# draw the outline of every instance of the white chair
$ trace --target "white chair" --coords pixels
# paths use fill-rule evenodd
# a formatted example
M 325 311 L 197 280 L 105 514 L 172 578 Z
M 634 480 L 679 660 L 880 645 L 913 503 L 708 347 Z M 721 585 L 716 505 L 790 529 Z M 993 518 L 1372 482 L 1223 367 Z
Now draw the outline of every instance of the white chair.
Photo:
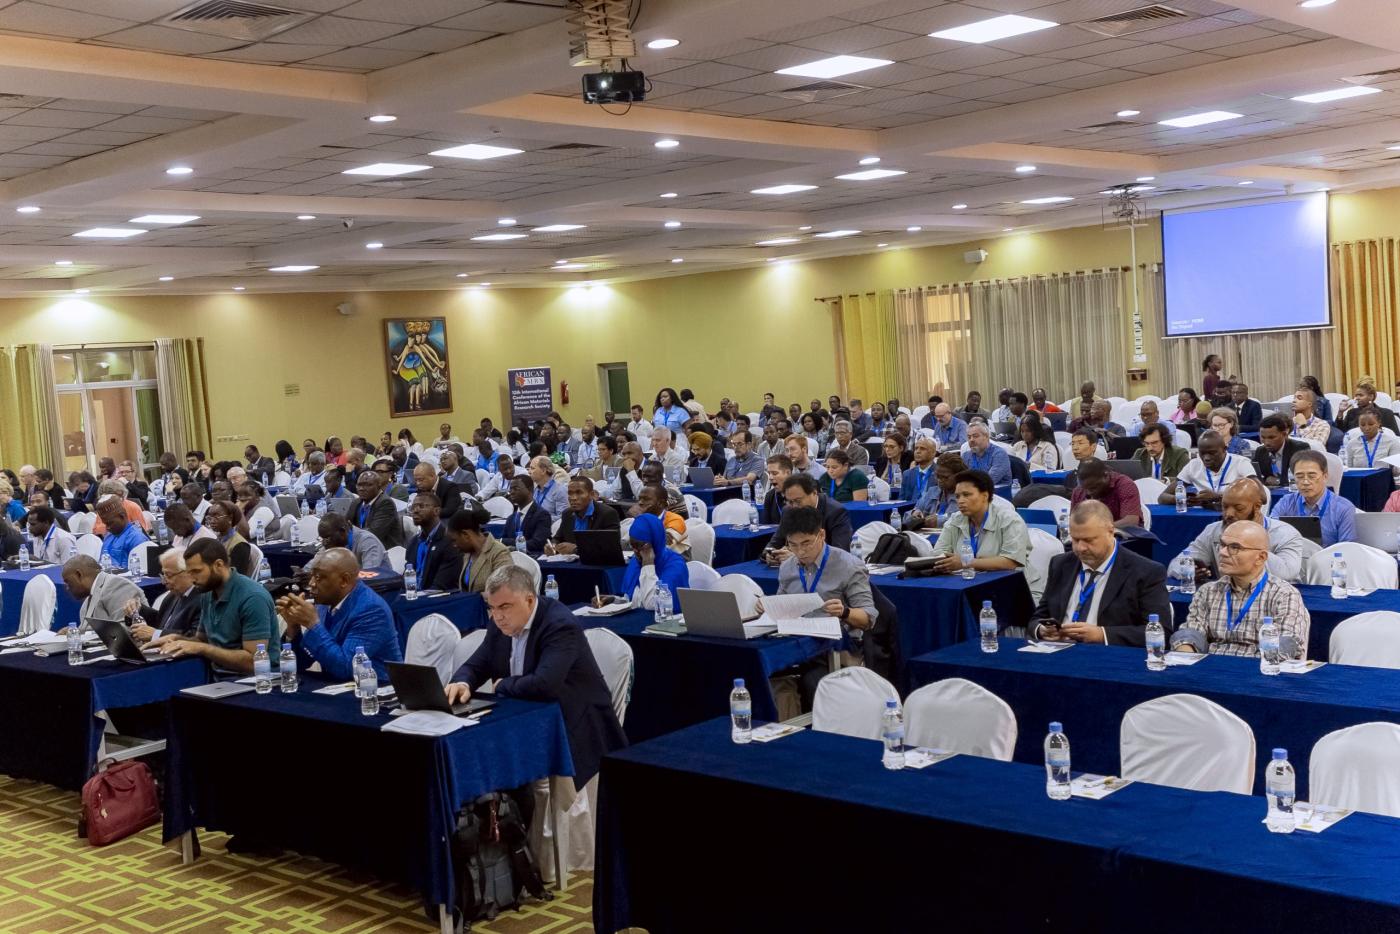
M 817 458 L 820 446 L 815 438 L 808 437 L 806 441 L 808 449 L 808 458 L 814 460 Z
M 92 532 L 95 527 L 96 517 L 94 513 L 76 513 L 69 518 L 69 529 L 71 533 L 76 536 Z
M 1043 510 L 1049 510 L 1053 513 L 1057 520 L 1062 510 L 1071 510 L 1071 504 L 1068 498 L 1058 495 L 1051 495 L 1039 499 L 1032 503 L 1029 508 Z
M 291 485 L 292 481 L 290 473 L 284 470 L 277 470 L 274 474 L 272 486 L 285 489 Z
M 461 635 L 454 649 L 452 659 L 452 671 L 454 672 L 469 660 L 484 641 L 486 634 L 485 628 L 473 630 Z M 494 681 L 482 685 L 475 693 L 494 693 Z
M 395 573 L 402 574 L 406 563 L 406 548 L 403 546 L 395 546 L 386 550 L 386 557 L 391 567 Z M 425 582 L 419 582 L 419 586 L 425 586 Z
M 265 531 L 271 528 L 276 519 L 271 508 L 264 506 L 260 506 L 253 511 L 251 516 L 247 517 L 247 523 L 250 531 L 255 531 L 259 521 L 261 521 Z
M 304 543 L 314 543 L 319 537 L 319 518 L 313 514 L 298 519 L 296 524 L 300 541 Z
M 249 542 L 249 564 L 248 566 L 252 576 L 256 577 L 257 571 L 264 557 L 261 549 L 255 543 Z
M 761 416 L 759 412 L 746 413 L 750 421 L 750 425 L 753 430 L 758 431 L 760 426 Z
M 1119 731 L 1122 778 L 1200 791 L 1230 791 L 1249 795 L 1254 782 L 1255 738 L 1247 723 L 1220 705 L 1194 694 L 1172 694 L 1139 704 L 1126 712 Z
M 1400 669 L 1400 613 L 1392 611 L 1374 611 L 1354 615 L 1340 622 L 1329 637 L 1329 661 L 1334 664 Z
M 1328 454 L 1325 443 L 1311 438 L 1299 438 L 1307 444 L 1311 449 L 1320 453 Z M 1330 470 L 1329 472 L 1329 486 L 1330 484 Z
M 1065 553 L 1064 545 L 1057 536 L 1038 528 L 1028 528 L 1028 534 L 1031 547 L 1026 566 L 1025 573 L 1026 580 L 1034 601 L 1038 603 L 1044 592 L 1048 579 L 1049 564 L 1057 556 Z
M 1104 397 L 1104 401 L 1108 403 L 1111 407 L 1115 407 L 1123 405 L 1127 403 L 1127 401 L 1124 397 L 1114 396 Z
M 874 549 L 877 542 L 883 534 L 892 533 L 896 531 L 888 522 L 876 521 L 862 526 L 855 531 L 854 538 L 860 545 L 863 554 L 868 558 Z
M 908 412 L 912 426 L 916 428 L 919 427 L 924 417 L 928 415 L 930 411 L 929 405 L 921 405 L 916 407 L 910 412 Z
M 749 518 L 749 504 L 740 499 L 730 499 L 716 504 L 711 520 L 714 526 L 739 525 L 747 525 Z
M 696 560 L 691 560 L 687 562 L 690 586 L 692 589 L 711 590 L 721 581 L 721 575 L 709 565 Z
M 391 498 L 391 501 L 394 505 L 397 511 L 401 514 L 406 513 L 410 504 L 407 500 Z
M 1063 446 L 1067 451 L 1072 441 L 1072 434 L 1067 431 L 1053 431 L 1054 439 L 1057 446 Z
M 1341 393 L 1325 393 L 1324 398 L 1331 402 L 1334 416 L 1342 403 L 1351 397 Z
M 1354 542 L 1340 542 L 1333 545 L 1322 547 L 1308 559 L 1304 572 L 1305 583 L 1318 585 L 1331 584 L 1331 561 L 1335 553 L 1340 553 L 1347 563 L 1350 587 L 1365 589 L 1397 589 L 1397 564 L 1395 558 L 1376 548 Z
M 1377 391 L 1376 396 L 1376 405 L 1383 408 L 1390 409 L 1394 404 L 1390 395 L 1382 391 Z
M 728 591 L 735 594 L 741 616 L 748 617 L 756 612 L 756 603 L 763 595 L 762 589 L 751 578 L 741 574 L 725 574 L 713 586 L 707 589 Z
M 94 559 L 98 559 L 101 553 L 102 547 L 102 542 L 97 536 L 90 533 L 86 533 L 78 536 L 76 542 L 76 546 L 78 553 Z
M 871 501 L 878 502 L 887 502 L 891 500 L 892 489 L 889 483 L 881 477 L 871 477 L 869 483 L 869 494 Z
M 143 510 L 142 515 L 144 522 L 144 526 L 147 530 L 155 528 L 155 518 L 152 512 L 148 510 Z
M 1300 539 L 1300 545 L 1303 559 L 1307 559 L 1321 550 L 1322 546 L 1318 543 L 1309 539 Z
M 403 532 L 404 541 L 411 540 L 417 533 L 417 528 L 413 521 L 412 517 L 406 514 L 400 514 L 399 519 Z
M 1339 492 L 1344 470 L 1344 466 L 1339 456 L 1323 450 L 1324 455 L 1327 461 L 1328 469 L 1327 486 L 1335 492 Z
M 690 546 L 692 559 L 712 566 L 715 541 L 715 529 L 706 522 L 699 520 L 689 520 L 686 527 L 686 539 Z
M 1400 784 L 1394 778 L 1400 771 L 1400 725 L 1383 722 L 1368 722 L 1332 732 L 1321 738 L 1313 747 L 1309 761 L 1310 802 L 1400 818 Z
M 486 500 L 483 505 L 488 514 L 494 519 L 507 519 L 515 512 L 514 507 L 508 500 L 503 497 L 493 497 Z
M 1140 417 L 1140 403 L 1130 402 L 1125 401 L 1114 406 L 1111 412 L 1111 420 L 1126 427 L 1132 424 L 1133 420 Z
M 868 668 L 860 667 L 849 667 L 828 674 L 818 682 L 812 709 L 812 728 L 817 731 L 836 733 L 853 737 L 877 740 L 881 738 L 881 718 L 888 700 L 898 701 L 898 693 L 888 681 Z
M 1178 428 L 1175 430 L 1173 444 L 1176 446 L 1189 450 L 1194 447 L 1192 436 L 1187 432 Z
M 908 407 L 904 406 L 899 406 L 899 414 L 907 415 L 912 417 L 911 411 Z
M 631 517 L 627 517 L 622 519 L 620 523 L 620 534 L 625 550 L 629 539 L 630 529 L 635 519 Z
M 490 479 L 490 472 L 482 468 L 477 468 L 475 472 L 477 480 L 478 486 L 484 485 Z
M 24 588 L 21 605 L 19 625 L 17 631 L 19 635 L 30 635 L 40 631 L 49 629 L 53 622 L 56 603 L 56 587 L 51 577 L 39 573 L 29 580 Z
M 685 494 L 684 499 L 686 506 L 688 519 L 697 519 L 701 521 L 709 521 L 709 511 L 705 501 L 692 494 Z
M 908 539 L 918 557 L 931 557 L 934 553 L 934 541 L 928 536 L 920 534 L 914 531 L 905 531 L 901 533 Z
M 1134 481 L 1138 489 L 1141 501 L 1144 506 L 1157 502 L 1161 494 L 1166 489 L 1167 484 L 1158 479 L 1150 477 L 1143 477 Z
M 431 665 L 436 669 L 443 684 L 447 684 L 458 666 L 456 652 L 459 642 L 463 641 L 457 627 L 445 616 L 433 613 L 426 616 L 414 623 L 409 631 L 404 654 L 405 663 Z
M 608 687 L 619 723 L 624 722 L 634 676 L 634 652 L 627 642 L 611 630 L 601 627 L 595 627 L 584 630 L 585 638 Z
M 973 682 L 960 678 L 949 678 L 923 686 L 909 694 L 905 702 L 906 744 L 1011 762 L 1018 734 L 1016 718 L 1010 706 L 998 696 Z
M 510 555 L 513 562 L 516 566 L 523 568 L 531 574 L 536 593 L 540 590 L 542 577 L 539 563 L 532 557 L 522 552 L 511 550 Z
M 551 525 L 551 538 L 557 535 L 563 520 L 562 516 L 552 520 Z

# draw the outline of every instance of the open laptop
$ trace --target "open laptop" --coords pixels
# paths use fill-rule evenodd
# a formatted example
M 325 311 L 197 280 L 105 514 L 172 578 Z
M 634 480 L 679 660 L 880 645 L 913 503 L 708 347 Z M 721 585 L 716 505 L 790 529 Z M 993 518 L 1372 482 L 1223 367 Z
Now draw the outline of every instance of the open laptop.
M 1134 436 L 1129 437 L 1111 437 L 1107 439 L 1107 449 L 1113 452 L 1117 461 L 1125 461 L 1131 459 L 1137 450 L 1143 446 L 1141 438 Z
M 620 533 L 615 528 L 605 530 L 577 530 L 574 535 L 580 562 L 585 564 L 609 567 L 621 566 L 625 564 Z
M 1316 516 L 1287 516 L 1278 518 L 1282 521 L 1294 527 L 1302 537 L 1321 545 L 1322 541 L 1321 518 Z
M 1147 475 L 1143 464 L 1139 461 L 1130 457 L 1125 459 L 1121 457 L 1105 462 L 1108 469 L 1115 471 L 1133 480 L 1141 479 Z
M 494 706 L 497 701 L 473 696 L 467 702 L 449 705 L 444 687 L 434 666 L 385 661 L 385 665 L 391 684 L 400 703 L 406 710 L 433 710 L 460 715 L 474 714 Z
M 295 496 L 282 494 L 275 497 L 275 501 L 280 511 L 282 516 L 288 516 L 295 517 L 300 515 L 300 504 Z
M 992 434 L 999 439 L 1015 438 L 1017 435 L 1018 427 L 1016 422 L 1012 421 L 1002 421 L 994 423 L 992 427 Z
M 349 518 L 357 505 L 360 501 L 358 497 L 354 496 L 349 496 L 341 497 L 325 497 L 324 501 L 326 505 L 328 513 L 335 512 Z
M 736 595 L 730 591 L 678 588 L 677 592 L 687 634 L 736 639 L 750 639 L 760 637 L 776 631 L 777 627 L 775 623 L 755 621 L 757 617 L 746 620 L 740 614 Z
M 689 468 L 689 480 L 691 484 L 697 488 L 704 489 L 714 488 L 715 475 L 712 468 L 698 466 Z
M 1368 512 L 1355 514 L 1355 527 L 1356 541 L 1394 555 L 1400 543 L 1400 513 L 1379 513 Z
M 137 645 L 124 622 L 93 617 L 85 617 L 85 622 L 98 637 L 116 659 L 129 664 L 144 665 L 153 661 L 168 660 L 168 656 L 162 656 L 153 650 L 151 655 L 145 654 Z

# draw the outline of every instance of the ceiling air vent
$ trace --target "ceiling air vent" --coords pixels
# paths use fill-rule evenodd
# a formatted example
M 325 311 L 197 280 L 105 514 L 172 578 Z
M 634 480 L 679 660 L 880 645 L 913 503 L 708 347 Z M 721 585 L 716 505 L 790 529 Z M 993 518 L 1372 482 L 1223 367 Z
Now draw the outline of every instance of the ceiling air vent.
M 606 149 L 611 147 L 599 144 L 571 143 L 563 143 L 545 147 L 542 151 L 562 151 L 585 150 Z
M 1074 128 L 1070 131 L 1079 133 L 1092 134 L 1098 133 L 1110 128 L 1137 126 L 1136 122 L 1125 120 L 1114 120 L 1101 123 Z
M 1195 15 L 1161 4 L 1155 4 L 1075 24 L 1079 28 L 1105 37 L 1115 38 L 1140 32 L 1197 18 Z
M 197 33 L 248 42 L 257 42 L 314 18 L 315 14 L 241 0 L 203 0 L 181 9 L 162 20 L 157 24 Z
M 1355 76 L 1345 77 L 1340 80 L 1354 84 L 1369 84 L 1376 81 L 1400 75 L 1400 68 L 1394 68 Z
M 773 96 L 808 103 L 824 102 L 871 89 L 867 87 L 838 81 L 819 81 L 771 93 Z

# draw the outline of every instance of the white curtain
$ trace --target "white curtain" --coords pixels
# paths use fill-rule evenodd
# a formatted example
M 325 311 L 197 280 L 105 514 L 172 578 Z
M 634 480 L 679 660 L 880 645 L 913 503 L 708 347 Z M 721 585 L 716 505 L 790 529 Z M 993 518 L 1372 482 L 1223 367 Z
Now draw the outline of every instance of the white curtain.
M 172 451 L 182 458 L 185 450 L 210 450 L 211 437 L 202 353 L 202 339 L 159 339 L 155 341 L 160 417 L 165 450 Z

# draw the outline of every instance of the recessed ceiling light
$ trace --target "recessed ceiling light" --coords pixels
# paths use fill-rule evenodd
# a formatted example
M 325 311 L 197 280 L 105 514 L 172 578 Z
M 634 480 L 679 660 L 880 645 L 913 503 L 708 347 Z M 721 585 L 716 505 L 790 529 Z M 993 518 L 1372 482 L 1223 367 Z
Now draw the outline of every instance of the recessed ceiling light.
M 678 257 L 670 259 L 670 263 L 676 264 L 683 263 L 685 259 Z
M 23 214 L 32 214 L 39 213 L 41 209 L 37 206 L 29 205 L 26 205 L 16 208 L 16 212 Z
M 654 142 L 654 147 L 660 149 L 672 149 L 680 146 L 680 141 L 669 138 L 663 138 Z
M 308 221 L 317 219 L 317 215 L 307 214 L 300 214 L 302 215 L 297 215 L 297 219 L 301 221 Z
M 236 285 L 232 287 L 232 291 L 244 291 L 245 287 L 241 285 Z
M 555 265 L 561 265 L 565 264 L 569 262 L 567 259 L 559 259 L 555 261 Z
M 478 288 L 485 288 L 490 286 L 493 284 L 490 282 L 479 282 L 474 285 Z
M 1066 202 L 1074 200 L 1074 198 L 1069 196 L 1050 196 L 1024 200 L 1020 202 L 1021 204 L 1032 205 L 1042 205 Z
M 906 232 L 914 233 L 921 232 L 923 228 L 920 226 L 910 226 L 906 228 Z
M 274 267 L 270 267 L 267 271 L 277 273 L 295 273 L 315 270 L 321 267 L 318 265 L 303 265 L 293 264 Z
M 672 38 L 659 38 L 646 42 L 646 48 L 653 50 L 663 50 L 673 48 L 680 44 L 680 40 Z
M 818 78 L 832 78 L 894 64 L 892 60 L 846 55 L 840 55 L 778 70 L 775 74 Z
M 367 117 L 367 121 L 374 123 L 390 123 L 395 121 L 398 119 L 395 115 L 385 114 L 378 114 Z
M 957 203 L 952 206 L 952 210 L 964 210 L 969 206 L 964 203 Z
M 142 229 L 134 228 L 119 228 L 97 227 L 76 233 L 72 236 L 87 238 L 99 238 L 122 239 L 133 237 L 148 232 Z
M 676 220 L 669 220 L 664 223 L 664 227 L 670 229 L 674 229 L 679 228 L 683 225 L 680 221 Z
M 574 263 L 565 262 L 561 263 L 558 263 L 552 268 L 556 271 L 570 271 L 579 270 L 587 268 L 587 264 L 581 263 Z
M 1189 128 L 1241 118 L 1244 115 L 1227 111 L 1208 111 L 1160 121 L 1158 124 L 1178 128 Z
M 1400 144 L 1393 144 L 1385 147 L 1389 151 L 1400 151 Z
M 172 176 L 186 176 L 192 174 L 194 170 L 191 167 L 180 165 L 170 167 L 165 170 L 165 174 Z
M 149 214 L 130 219 L 128 223 L 152 225 L 179 225 L 201 219 L 199 215 L 183 215 Z
M 1298 102 L 1311 103 L 1323 103 L 1380 93 L 1382 89 L 1368 86 L 1353 85 L 1351 86 L 1306 94 L 1292 97 L 1291 100 Z
M 89 294 L 90 290 L 87 288 L 78 288 L 74 290 L 75 294 L 84 295 Z
M 1022 174 L 1026 174 L 1034 172 L 1037 170 L 1037 166 L 1028 164 L 1024 164 L 1016 167 L 1015 172 Z
M 881 158 L 877 156 L 868 156 L 860 159 L 859 164 L 864 166 L 869 165 L 880 164 Z
M 1117 112 L 1116 116 L 1120 118 L 1128 118 L 1140 115 L 1141 111 L 1133 109 L 1125 109 Z
M 1155 176 L 1152 176 L 1144 176 L 1138 177 L 1134 180 L 1140 183 L 1146 182 L 1150 182 L 1155 180 Z
M 780 185 L 770 186 L 751 190 L 750 194 L 775 195 L 781 195 L 816 189 L 819 186 L 802 184 L 782 184 Z
M 578 224 L 554 224 L 533 228 L 531 232 L 566 232 L 581 229 L 585 229 L 586 225 Z
M 374 250 L 382 249 L 384 245 L 382 242 L 374 241 L 365 243 L 365 249 Z
M 1318 8 L 1328 6 L 1336 2 L 1336 0 L 1301 0 L 1298 5 L 1303 8 Z
M 174 277 L 172 276 L 166 275 L 158 277 L 158 281 L 162 282 L 166 282 L 173 281 Z
M 523 233 L 494 233 L 492 234 L 481 235 L 470 238 L 473 241 L 492 242 L 507 241 L 527 238 L 528 235 Z
M 799 231 L 809 231 L 813 229 L 811 225 L 805 225 L 798 228 Z
M 513 217 L 501 217 L 497 219 L 497 225 L 506 227 L 515 226 L 517 223 L 517 219 Z
M 455 275 L 458 278 L 466 278 L 470 275 L 467 273 L 459 273 Z
M 659 198 L 665 199 L 669 199 L 678 197 L 678 192 L 666 192 L 659 195 Z
M 480 144 L 467 144 L 431 152 L 430 155 L 451 158 L 462 158 L 476 160 L 492 159 L 522 153 L 521 149 Z
M 1156 186 L 1148 185 L 1134 185 L 1127 190 L 1133 193 L 1156 190 Z
M 861 171 L 839 175 L 834 178 L 841 180 L 854 180 L 859 181 L 880 179 L 907 174 L 906 170 L 882 169 L 868 169 Z
M 1011 232 L 1015 229 L 1011 227 L 1007 227 L 1002 229 L 1003 232 Z
M 1245 180 L 1238 183 L 1239 186 L 1249 186 L 1255 183 L 1251 180 Z
M 1017 15 L 1004 15 L 937 32 L 931 33 L 929 37 L 972 43 L 985 43 L 1050 28 L 1059 25 L 1055 22 Z
M 839 230 L 827 231 L 814 235 L 819 238 L 825 238 L 830 239 L 846 237 L 860 234 L 863 231 L 852 229 L 837 229 Z
M 428 170 L 431 166 L 426 165 L 391 163 L 374 163 L 346 170 L 341 174 L 391 177 L 415 173 Z
M 59 260 L 55 261 L 55 265 L 60 266 L 70 266 L 74 263 L 70 260 Z
M 800 242 L 800 238 L 790 237 L 780 237 L 756 242 L 757 246 L 773 246 L 790 244 Z
M 879 242 L 881 243 L 877 243 L 877 247 L 882 248 L 890 246 L 888 245 L 890 244 L 883 242 Z
M 775 262 L 778 259 L 775 257 L 770 257 L 766 259 L 766 262 L 771 263 Z

